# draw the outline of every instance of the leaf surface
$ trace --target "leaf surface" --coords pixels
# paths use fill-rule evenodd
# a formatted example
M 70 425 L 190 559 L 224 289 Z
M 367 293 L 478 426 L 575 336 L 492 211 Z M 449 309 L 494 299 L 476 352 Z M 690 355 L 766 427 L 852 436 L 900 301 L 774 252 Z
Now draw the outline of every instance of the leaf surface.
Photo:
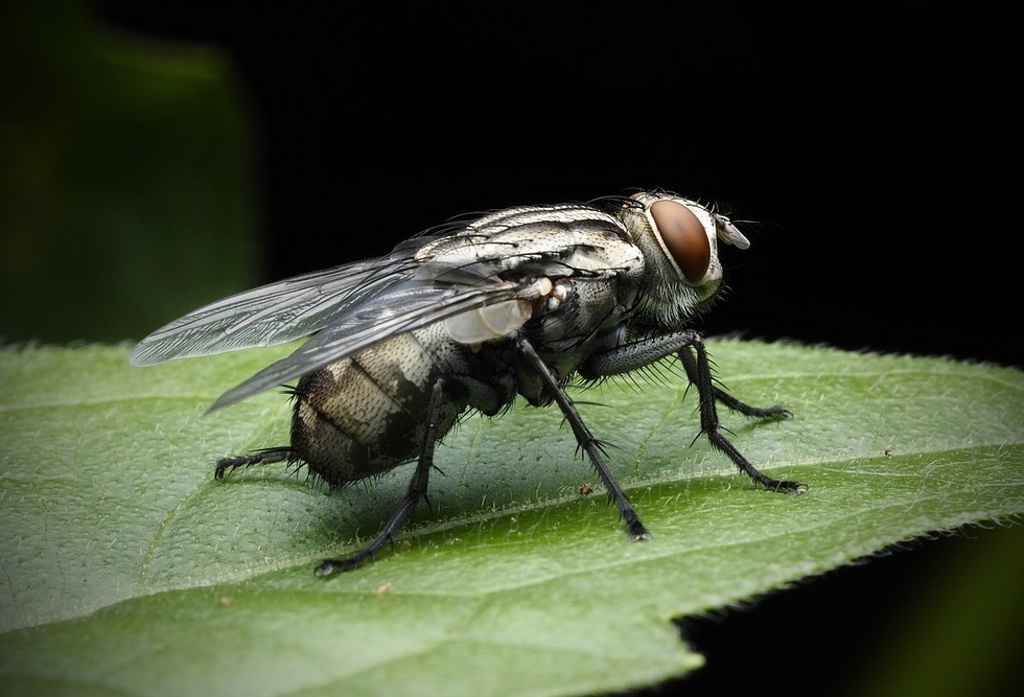
M 703 660 L 682 643 L 669 620 L 738 602 L 929 532 L 1024 513 L 1024 375 L 1018 370 L 939 359 L 871 355 L 775 344 L 716 340 L 709 344 L 723 382 L 734 395 L 753 404 L 785 403 L 795 413 L 793 420 L 761 423 L 721 411 L 734 445 L 772 476 L 805 481 L 811 488 L 801 497 L 759 491 L 698 435 L 695 401 L 665 363 L 655 376 L 638 374 L 574 394 L 589 426 L 609 447 L 612 465 L 654 539 L 632 545 L 556 410 L 518 406 L 502 418 L 469 417 L 439 447 L 428 507 L 421 507 L 397 544 L 362 569 L 323 581 L 311 569 L 322 556 L 348 554 L 374 535 L 403 495 L 412 465 L 334 493 L 280 467 L 251 469 L 214 482 L 211 466 L 215 458 L 288 442 L 287 399 L 271 392 L 205 418 L 203 412 L 224 391 L 289 350 L 287 346 L 132 370 L 124 347 L 10 349 L 0 353 L 0 632 L 0 685 L 5 693 L 42 691 L 52 694 L 322 694 L 325 688 L 350 694 L 579 694 L 647 685 L 693 670 Z

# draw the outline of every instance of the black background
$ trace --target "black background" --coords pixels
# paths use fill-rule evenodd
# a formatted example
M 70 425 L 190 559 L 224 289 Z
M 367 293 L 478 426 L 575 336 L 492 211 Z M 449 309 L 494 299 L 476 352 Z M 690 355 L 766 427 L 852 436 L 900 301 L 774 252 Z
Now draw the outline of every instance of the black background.
M 100 14 L 113 25 L 156 38 L 223 45 L 239 68 L 257 137 L 266 281 L 385 252 L 397 241 L 456 214 L 517 204 L 583 200 L 636 187 L 659 186 L 720 205 L 737 219 L 761 221 L 744 227 L 753 247 L 723 252 L 731 293 L 703 323 L 706 333 L 823 343 L 848 349 L 935 354 L 1021 365 L 1016 336 L 1018 204 L 1007 180 L 1016 164 L 1009 132 L 1012 39 L 1007 18 L 966 15 L 957 5 L 924 3 L 676 4 L 663 11 L 639 4 L 563 7 L 480 3 L 465 8 L 348 4 L 328 10 L 289 5 L 226 10 L 204 5 L 101 2 Z M 753 662 L 744 651 L 770 663 L 778 646 L 804 679 L 819 666 L 821 681 L 802 684 L 821 695 L 844 683 L 884 619 L 923 578 L 955 539 L 834 573 L 764 601 L 753 610 L 689 624 L 687 632 L 709 656 L 709 667 L 685 684 L 697 694 L 756 686 L 759 694 L 803 691 L 786 671 L 736 670 Z
M 1016 197 L 1010 195 L 1009 82 L 1003 81 L 1012 45 L 1005 20 L 962 15 L 924 3 L 785 6 L 677 3 L 671 10 L 489 6 L 439 10 L 434 6 L 316 9 L 264 7 L 228 11 L 179 3 L 158 10 L 139 3 L 100 3 L 107 20 L 152 36 L 222 45 L 235 57 L 258 138 L 263 233 L 267 242 L 265 281 L 384 252 L 394 243 L 456 214 L 520 204 L 583 200 L 636 187 L 659 186 L 720 205 L 738 219 L 762 222 L 746 228 L 753 248 L 724 254 L 731 294 L 703 324 L 709 335 L 740 331 L 751 337 L 788 338 L 854 349 L 935 354 L 1019 364 L 1021 353 L 1007 335 L 1016 235 Z

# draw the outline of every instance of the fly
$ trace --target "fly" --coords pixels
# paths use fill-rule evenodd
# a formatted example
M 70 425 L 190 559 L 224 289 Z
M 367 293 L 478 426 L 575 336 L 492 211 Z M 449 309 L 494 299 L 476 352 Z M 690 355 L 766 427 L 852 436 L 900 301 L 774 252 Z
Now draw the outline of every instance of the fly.
M 711 304 L 723 282 L 718 243 L 747 249 L 749 241 L 728 218 L 689 199 L 657 190 L 581 203 L 515 207 L 435 228 L 399 244 L 389 255 L 306 274 L 235 295 L 189 313 L 144 338 L 131 353 L 131 365 L 141 366 L 312 337 L 303 346 L 219 397 L 211 412 L 295 379 L 291 444 L 217 461 L 217 480 L 236 468 L 282 462 L 301 464 L 335 488 L 417 461 L 403 501 L 370 545 L 349 557 L 324 560 L 316 569 L 323 576 L 361 566 L 397 535 L 426 493 L 436 445 L 468 412 L 498 415 L 519 395 L 535 407 L 557 404 L 621 515 L 631 540 L 648 539 L 649 533 L 613 475 L 599 443 L 580 416 L 565 387 L 576 377 L 589 382 L 633 371 L 675 354 L 698 393 L 701 430 L 711 443 L 756 483 L 768 490 L 800 493 L 804 484 L 774 479 L 755 468 L 721 432 L 716 403 L 753 418 L 788 418 L 792 414 L 780 404 L 760 409 L 739 401 L 715 385 L 701 334 L 686 325 Z

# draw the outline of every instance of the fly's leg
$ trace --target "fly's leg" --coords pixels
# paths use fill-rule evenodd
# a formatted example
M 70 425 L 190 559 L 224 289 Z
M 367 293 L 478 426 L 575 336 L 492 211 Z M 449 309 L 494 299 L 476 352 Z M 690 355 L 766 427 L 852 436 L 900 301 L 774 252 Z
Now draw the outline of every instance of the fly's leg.
M 437 439 L 438 421 L 443 399 L 444 378 L 439 378 L 434 384 L 428 409 L 427 422 L 420 456 L 403 501 L 387 522 L 382 531 L 365 549 L 347 558 L 323 560 L 315 571 L 318 576 L 325 577 L 338 572 L 348 571 L 356 568 L 373 558 L 385 544 L 392 541 L 405 524 L 420 500 L 425 499 L 430 471 L 433 466 L 433 457 Z
M 731 397 L 714 386 L 712 374 L 703 342 L 698 335 L 695 341 L 679 351 L 679 356 L 692 383 L 697 387 L 702 429 L 714 448 L 724 452 L 742 472 L 746 474 L 754 481 L 769 490 L 793 493 L 801 493 L 807 489 L 806 485 L 795 481 L 777 480 L 761 472 L 748 461 L 720 432 L 720 425 L 716 407 L 716 401 L 722 401 L 728 407 L 745 414 L 756 416 L 790 416 L 789 412 L 779 405 L 764 409 L 754 408 Z M 688 361 L 693 363 L 692 374 Z M 690 351 L 691 347 L 695 355 L 695 361 Z
M 215 468 L 215 480 L 222 480 L 226 474 L 240 467 L 249 467 L 257 465 L 263 465 L 292 460 L 293 453 L 291 447 L 278 447 L 261 450 L 247 456 L 224 458 L 217 461 Z
M 792 413 L 785 407 L 777 404 L 769 407 L 762 408 L 749 405 L 737 399 L 716 386 L 713 389 L 715 400 L 730 409 L 746 416 L 761 418 L 778 418 L 785 419 L 792 418 Z M 677 353 L 689 379 L 692 384 L 697 385 L 699 380 L 699 372 L 698 363 L 691 351 L 684 348 Z
M 582 420 L 571 399 L 560 385 L 555 377 L 526 338 L 519 338 L 518 349 L 537 372 L 553 395 L 567 421 L 570 425 L 579 444 L 589 456 L 594 467 L 605 486 L 610 499 L 615 503 L 626 524 L 629 536 L 632 541 L 651 538 L 649 533 L 639 518 L 621 487 L 614 478 L 602 452 L 599 441 L 593 436 Z
M 726 454 L 735 465 L 755 482 L 769 490 L 800 493 L 806 490 L 806 485 L 795 481 L 777 480 L 761 472 L 749 462 L 721 432 L 716 402 L 722 402 L 726 407 L 745 415 L 766 418 L 789 418 L 791 413 L 780 405 L 764 408 L 751 407 L 715 387 L 708 357 L 701 336 L 693 330 L 682 330 L 633 342 L 590 357 L 579 369 L 583 377 L 592 378 L 629 372 L 650 364 L 673 353 L 677 354 L 685 369 L 689 380 L 696 387 L 698 392 L 701 429 L 714 448 Z

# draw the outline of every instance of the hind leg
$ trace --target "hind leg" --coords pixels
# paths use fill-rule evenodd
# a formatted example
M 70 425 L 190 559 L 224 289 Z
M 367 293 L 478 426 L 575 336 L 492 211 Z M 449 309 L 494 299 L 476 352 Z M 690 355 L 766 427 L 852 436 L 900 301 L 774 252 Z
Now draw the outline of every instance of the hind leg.
M 226 474 L 240 467 L 249 467 L 257 465 L 266 465 L 293 459 L 293 449 L 283 446 L 261 450 L 246 456 L 223 458 L 217 461 L 215 469 L 215 480 L 222 480 Z
M 425 431 L 419 459 L 414 473 L 409 483 L 407 492 L 400 505 L 387 522 L 382 531 L 367 547 L 350 557 L 338 559 L 325 559 L 316 569 L 316 574 L 323 577 L 357 568 L 373 558 L 385 544 L 392 541 L 404 526 L 409 517 L 420 501 L 426 499 L 427 487 L 438 435 L 438 424 L 444 399 L 444 378 L 439 378 L 434 384 L 427 412 L 427 427 Z

